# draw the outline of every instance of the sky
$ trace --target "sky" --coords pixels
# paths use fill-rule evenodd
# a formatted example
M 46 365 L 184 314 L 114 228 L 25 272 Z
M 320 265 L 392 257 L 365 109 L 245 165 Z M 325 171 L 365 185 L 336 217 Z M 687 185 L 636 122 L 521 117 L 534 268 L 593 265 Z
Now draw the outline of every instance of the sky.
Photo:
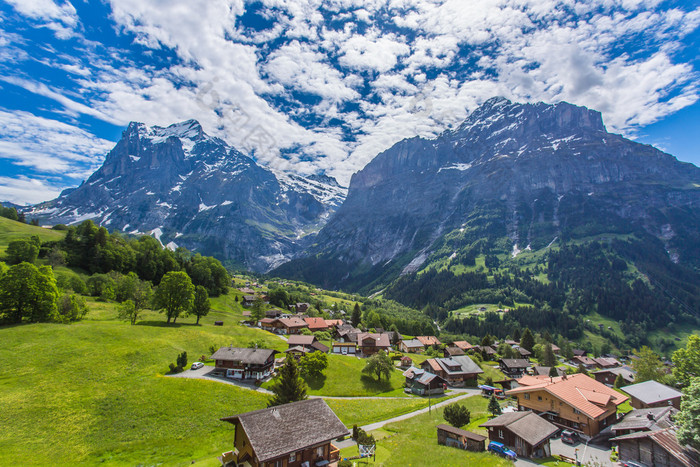
M 0 201 L 28 204 L 55 198 L 64 189 L 78 185 L 97 169 L 131 120 L 161 126 L 196 118 L 208 134 L 220 137 L 264 165 L 303 174 L 324 173 L 335 177 L 344 185 L 376 155 L 402 139 L 418 135 L 430 138 L 460 123 L 476 107 L 494 95 L 520 102 L 568 102 L 601 111 L 608 130 L 659 148 L 683 160 L 700 166 L 700 5 L 699 1 L 611 0 L 267 0 L 248 2 L 240 0 L 0 0 Z

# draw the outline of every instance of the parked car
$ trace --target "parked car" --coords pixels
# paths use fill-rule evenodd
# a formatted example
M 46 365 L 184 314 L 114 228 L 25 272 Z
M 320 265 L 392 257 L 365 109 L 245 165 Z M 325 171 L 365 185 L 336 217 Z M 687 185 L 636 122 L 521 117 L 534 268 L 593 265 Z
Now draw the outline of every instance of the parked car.
M 517 454 L 513 451 L 509 449 L 502 443 L 491 441 L 488 446 L 488 450 L 511 460 L 517 460 Z
M 577 432 L 570 430 L 563 430 L 561 434 L 561 438 L 562 442 L 570 444 L 577 444 L 580 440 L 579 434 Z
M 621 465 L 624 467 L 646 467 L 646 465 L 635 461 L 621 461 Z
M 204 367 L 204 363 L 200 362 L 194 362 L 191 367 L 192 370 L 196 370 Z

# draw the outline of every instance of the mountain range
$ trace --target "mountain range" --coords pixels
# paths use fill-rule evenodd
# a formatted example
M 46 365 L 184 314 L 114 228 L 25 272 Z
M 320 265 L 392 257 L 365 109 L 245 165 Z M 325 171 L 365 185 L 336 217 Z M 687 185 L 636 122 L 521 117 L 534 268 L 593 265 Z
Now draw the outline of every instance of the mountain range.
M 43 222 L 73 224 L 89 218 L 108 228 L 131 233 L 150 233 L 171 249 L 181 246 L 206 255 L 214 255 L 236 267 L 262 272 L 282 263 L 293 255 L 299 248 L 297 244 L 320 228 L 343 201 L 347 191 L 332 178 L 321 175 L 305 177 L 264 168 L 220 139 L 207 135 L 198 122 L 191 120 L 164 127 L 150 126 L 134 122 L 130 124 L 115 147 L 108 153 L 102 166 L 77 188 L 64 191 L 57 199 L 34 206 L 26 214 Z

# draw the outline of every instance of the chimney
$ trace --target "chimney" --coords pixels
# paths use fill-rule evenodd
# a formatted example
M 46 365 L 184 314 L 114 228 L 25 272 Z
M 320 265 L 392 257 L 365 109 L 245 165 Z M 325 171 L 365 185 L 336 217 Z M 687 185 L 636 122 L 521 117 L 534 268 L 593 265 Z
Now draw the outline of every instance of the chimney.
M 654 416 L 653 413 L 648 413 L 647 415 L 647 419 L 652 421 L 654 420 Z

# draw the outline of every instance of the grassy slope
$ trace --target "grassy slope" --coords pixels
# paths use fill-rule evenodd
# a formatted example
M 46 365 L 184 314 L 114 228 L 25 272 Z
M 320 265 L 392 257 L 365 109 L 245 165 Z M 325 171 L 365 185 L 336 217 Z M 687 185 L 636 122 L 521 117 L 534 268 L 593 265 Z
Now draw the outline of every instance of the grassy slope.
M 65 231 L 55 231 L 10 220 L 6 218 L 0 217 L 0 255 L 4 255 L 7 246 L 11 241 L 26 238 L 33 235 L 38 235 L 43 242 L 61 240 L 65 235 Z
M 165 326 L 163 315 L 148 312 L 136 326 L 115 320 L 115 304 L 90 301 L 91 312 L 86 320 L 71 325 L 35 324 L 0 328 L 0 405 L 0 465 L 100 463 L 117 464 L 185 464 L 195 460 L 208 464 L 218 454 L 231 447 L 233 432 L 231 425 L 218 421 L 220 417 L 265 407 L 268 398 L 262 394 L 215 382 L 164 377 L 168 365 L 183 350 L 188 352 L 190 362 L 209 352 L 209 346 L 237 345 L 246 346 L 249 341 L 262 339 L 271 347 L 282 350 L 287 347 L 283 340 L 266 332 L 237 325 L 242 313 L 232 295 L 212 299 L 214 310 L 195 327 L 193 318 L 184 319 L 175 326 Z M 377 400 L 328 400 L 346 425 L 369 423 L 416 410 L 427 405 L 423 399 L 406 398 Z M 346 365 L 334 365 L 329 374 L 333 394 L 344 395 L 342 377 L 353 382 L 348 389 L 366 391 L 357 368 L 362 361 L 345 356 Z M 392 390 L 401 388 L 394 374 L 389 386 Z M 224 320 L 224 327 L 213 326 L 214 320 Z
M 488 453 L 476 453 L 438 445 L 437 441 L 436 426 L 445 422 L 442 416 L 443 408 L 428 413 L 419 415 L 410 419 L 385 426 L 383 430 L 378 430 L 378 436 L 389 435 L 377 442 L 377 456 L 376 463 L 369 461 L 367 465 L 400 466 L 420 466 L 424 465 L 457 466 L 471 465 L 478 466 L 510 466 L 510 462 Z M 470 410 L 473 419 L 486 416 L 487 399 L 478 396 L 474 396 L 459 402 Z M 341 450 L 341 457 L 349 457 L 357 454 L 357 447 L 354 446 Z

